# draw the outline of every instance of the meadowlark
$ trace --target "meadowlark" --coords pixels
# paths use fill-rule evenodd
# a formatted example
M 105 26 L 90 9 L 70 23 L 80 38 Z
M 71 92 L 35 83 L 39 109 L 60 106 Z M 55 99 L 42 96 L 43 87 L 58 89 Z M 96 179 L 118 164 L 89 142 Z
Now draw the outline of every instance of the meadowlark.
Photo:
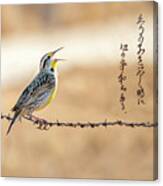
M 63 60 L 61 59 L 54 58 L 55 54 L 60 50 L 64 48 L 62 47 L 61 47 L 56 50 L 51 52 L 46 53 L 41 59 L 40 62 L 40 68 L 39 72 L 33 80 L 25 89 L 22 93 L 18 100 L 16 104 L 12 109 L 13 110 L 14 114 L 13 118 L 8 128 L 7 133 L 8 135 L 13 125 L 17 119 L 21 119 L 22 116 L 27 115 L 31 115 L 34 111 L 42 109 L 48 105 L 54 98 L 56 94 L 58 78 L 57 77 L 57 69 L 58 61 L 59 61 Z

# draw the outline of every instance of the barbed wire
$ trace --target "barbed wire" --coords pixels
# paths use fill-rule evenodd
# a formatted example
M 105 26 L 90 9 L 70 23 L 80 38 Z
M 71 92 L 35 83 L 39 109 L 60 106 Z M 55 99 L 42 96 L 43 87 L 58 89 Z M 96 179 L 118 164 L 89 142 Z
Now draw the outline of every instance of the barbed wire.
M 135 127 L 142 127 L 149 128 L 153 127 L 153 128 L 158 126 L 158 123 L 142 122 L 128 122 L 119 120 L 113 121 L 108 121 L 106 120 L 102 122 L 98 122 L 94 123 L 95 122 L 64 122 L 57 120 L 54 122 L 50 122 L 44 119 L 40 118 L 37 117 L 33 115 L 29 116 L 23 116 L 23 118 L 27 120 L 32 122 L 34 125 L 38 125 L 38 129 L 44 130 L 48 130 L 49 128 L 53 126 L 60 127 L 67 127 L 78 128 L 76 127 L 85 128 L 92 128 L 101 127 L 118 126 L 122 126 L 134 128 Z M 1 113 L 1 118 L 2 120 L 5 119 L 11 122 L 12 118 L 9 114 L 7 115 Z

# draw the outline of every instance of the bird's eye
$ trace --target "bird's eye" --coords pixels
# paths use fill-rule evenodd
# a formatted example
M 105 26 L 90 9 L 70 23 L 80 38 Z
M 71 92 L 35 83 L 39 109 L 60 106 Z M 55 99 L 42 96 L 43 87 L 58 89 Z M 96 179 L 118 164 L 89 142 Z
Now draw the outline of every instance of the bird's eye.
M 53 68 L 49 69 L 53 72 L 54 72 L 54 69 Z

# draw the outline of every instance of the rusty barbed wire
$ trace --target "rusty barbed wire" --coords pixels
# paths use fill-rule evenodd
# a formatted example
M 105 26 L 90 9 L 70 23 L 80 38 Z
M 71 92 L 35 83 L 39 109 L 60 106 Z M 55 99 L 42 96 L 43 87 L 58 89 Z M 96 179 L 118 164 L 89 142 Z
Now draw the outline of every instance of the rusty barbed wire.
M 113 121 L 108 121 L 106 120 L 102 122 L 95 122 L 97 123 L 89 122 L 64 122 L 57 120 L 54 122 L 48 121 L 44 119 L 36 117 L 37 116 L 30 115 L 32 116 L 24 116 L 25 119 L 32 122 L 34 125 L 38 125 L 38 129 L 44 130 L 48 130 L 49 128 L 53 126 L 60 127 L 67 127 L 78 128 L 76 127 L 85 128 L 92 128 L 101 127 L 118 126 L 122 126 L 134 128 L 135 127 L 142 127 L 149 128 L 153 127 L 153 128 L 158 126 L 158 123 L 142 122 L 128 122 L 119 120 Z M 2 120 L 5 119 L 11 122 L 12 118 L 9 114 L 7 115 L 1 113 L 1 118 Z

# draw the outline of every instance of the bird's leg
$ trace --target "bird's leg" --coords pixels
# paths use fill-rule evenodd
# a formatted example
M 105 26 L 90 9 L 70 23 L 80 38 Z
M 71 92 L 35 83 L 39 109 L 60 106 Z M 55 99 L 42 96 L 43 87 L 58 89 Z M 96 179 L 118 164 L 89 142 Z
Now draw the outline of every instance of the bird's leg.
M 31 114 L 28 116 L 31 117 L 32 120 L 34 120 L 34 124 L 36 124 L 37 122 L 38 126 L 37 129 L 43 130 L 42 129 L 42 124 L 43 126 L 42 121 L 43 120 L 38 117 Z
M 33 121 L 34 125 L 36 124 L 39 125 L 38 128 L 41 129 L 41 124 L 37 121 L 39 121 L 39 118 L 33 115 L 31 114 L 33 113 L 26 113 L 26 117 L 31 121 Z
M 37 129 L 44 130 L 48 130 L 49 129 L 47 123 L 46 125 L 46 120 L 40 118 L 31 114 L 28 114 L 29 119 L 30 119 L 35 122 L 33 123 L 36 124 L 37 122 L 38 126 Z
M 40 119 L 41 125 L 41 129 L 44 130 L 48 130 L 49 128 L 48 129 L 48 124 L 46 120 L 44 119 Z
M 47 124 L 42 123 L 41 122 L 37 128 L 41 130 L 48 130 L 49 129 Z M 43 119 L 43 121 L 44 121 L 44 120 Z
M 40 118 L 36 116 L 32 116 L 35 121 L 38 121 L 39 125 L 37 128 L 41 130 L 47 130 L 47 126 L 45 122 L 47 122 L 45 120 Z

